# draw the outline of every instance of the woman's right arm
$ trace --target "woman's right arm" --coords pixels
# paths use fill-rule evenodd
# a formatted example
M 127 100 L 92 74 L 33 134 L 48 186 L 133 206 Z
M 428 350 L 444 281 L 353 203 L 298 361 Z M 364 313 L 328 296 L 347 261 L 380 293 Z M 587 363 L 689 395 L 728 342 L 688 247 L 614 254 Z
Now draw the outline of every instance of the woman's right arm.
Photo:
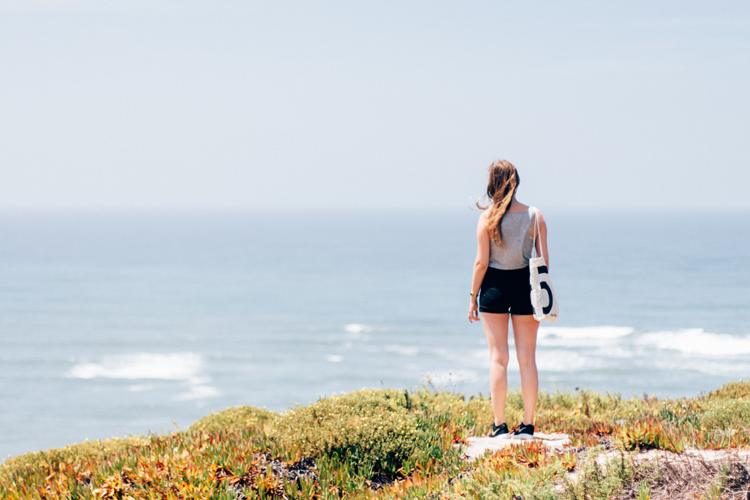
M 545 260 L 545 263 L 548 269 L 550 268 L 550 264 L 549 255 L 547 247 L 547 229 L 546 222 L 540 211 L 537 208 L 537 215 L 539 219 L 539 235 L 531 235 L 535 238 L 537 255 L 543 256 Z M 533 228 L 534 233 L 536 233 L 536 227 Z
M 477 254 L 474 265 L 472 279 L 470 304 L 469 313 L 469 321 L 479 321 L 477 298 L 478 293 L 489 263 L 490 247 L 490 239 L 487 227 L 487 221 L 484 213 L 482 213 L 479 219 L 477 230 Z

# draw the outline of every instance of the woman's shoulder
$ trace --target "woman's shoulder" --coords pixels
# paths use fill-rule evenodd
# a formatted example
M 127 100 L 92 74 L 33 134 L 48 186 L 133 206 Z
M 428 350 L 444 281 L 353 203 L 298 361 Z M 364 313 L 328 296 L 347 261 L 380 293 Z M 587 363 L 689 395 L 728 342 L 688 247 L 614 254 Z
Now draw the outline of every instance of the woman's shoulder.
M 518 203 L 522 207 L 526 208 L 515 213 L 522 213 L 527 214 L 529 218 L 533 223 L 534 219 L 538 218 L 540 224 L 545 224 L 544 217 L 540 209 L 535 206 L 531 205 L 525 205 Z
M 531 208 L 530 206 L 530 213 L 532 218 L 538 218 L 538 220 L 541 225 L 545 225 L 546 223 L 543 215 L 541 211 L 536 207 L 532 206 Z

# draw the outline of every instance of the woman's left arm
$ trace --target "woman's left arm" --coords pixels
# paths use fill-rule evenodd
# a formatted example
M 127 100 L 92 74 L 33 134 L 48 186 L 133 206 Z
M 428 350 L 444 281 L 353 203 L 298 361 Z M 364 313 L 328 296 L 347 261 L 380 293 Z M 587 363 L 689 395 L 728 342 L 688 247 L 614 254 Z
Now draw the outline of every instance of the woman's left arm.
M 536 240 L 537 250 L 537 255 L 543 256 L 548 269 L 549 269 L 550 265 L 550 260 L 548 251 L 547 246 L 547 227 L 544 218 L 539 210 L 537 208 L 537 215 L 539 218 L 539 230 L 540 234 Z

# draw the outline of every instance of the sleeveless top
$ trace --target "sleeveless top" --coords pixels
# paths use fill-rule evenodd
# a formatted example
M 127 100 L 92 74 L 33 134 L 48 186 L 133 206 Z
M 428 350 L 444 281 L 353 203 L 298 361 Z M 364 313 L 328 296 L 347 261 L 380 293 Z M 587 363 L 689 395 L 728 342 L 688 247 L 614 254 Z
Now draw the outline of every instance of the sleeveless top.
M 508 270 L 520 269 L 528 266 L 531 255 L 534 239 L 529 235 L 536 211 L 531 207 L 525 211 L 513 213 L 506 212 L 501 223 L 502 235 L 504 247 L 500 246 L 493 238 L 490 242 L 490 253 L 489 266 L 497 269 Z

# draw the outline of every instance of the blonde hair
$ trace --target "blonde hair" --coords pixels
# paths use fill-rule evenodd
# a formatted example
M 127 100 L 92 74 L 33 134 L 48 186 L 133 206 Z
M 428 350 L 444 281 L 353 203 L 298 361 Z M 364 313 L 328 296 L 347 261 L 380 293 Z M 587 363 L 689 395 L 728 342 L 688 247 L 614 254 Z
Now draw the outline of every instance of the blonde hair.
M 511 203 L 520 182 L 520 177 L 515 166 L 506 160 L 498 160 L 488 167 L 489 176 L 486 194 L 487 199 L 492 203 L 482 206 L 478 200 L 476 204 L 478 208 L 484 210 L 489 209 L 487 216 L 489 237 L 494 240 L 502 247 L 504 247 L 501 225 L 503 219 Z

